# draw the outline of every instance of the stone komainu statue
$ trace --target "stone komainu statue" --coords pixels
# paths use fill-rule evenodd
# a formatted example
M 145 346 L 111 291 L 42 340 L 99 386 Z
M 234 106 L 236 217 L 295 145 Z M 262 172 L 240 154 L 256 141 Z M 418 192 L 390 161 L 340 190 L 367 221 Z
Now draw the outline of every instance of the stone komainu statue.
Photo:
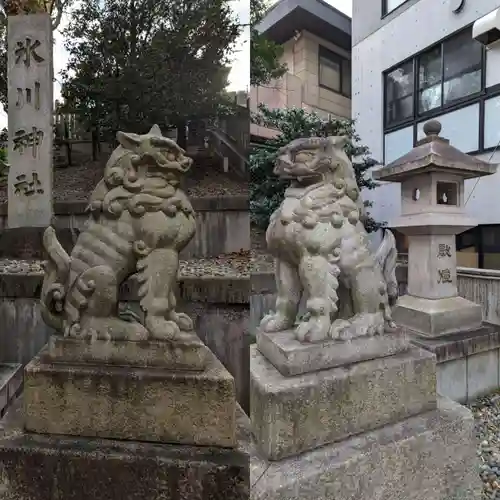
M 394 236 L 389 230 L 384 230 L 384 239 L 374 256 L 370 249 L 366 231 L 361 221 L 364 209 L 352 164 L 343 149 L 347 139 L 342 137 L 300 139 L 293 141 L 279 151 L 274 173 L 283 178 L 292 179 L 291 185 L 286 191 L 284 201 L 271 217 L 266 236 L 269 251 L 276 259 L 277 298 L 275 311 L 262 319 L 261 329 L 267 333 L 287 330 L 295 325 L 299 303 L 304 291 L 307 297 L 306 314 L 296 326 L 297 340 L 313 342 L 330 339 L 345 339 L 361 336 L 380 334 L 395 327 L 391 317 L 391 304 L 397 297 L 397 285 L 395 271 L 397 255 Z
M 180 177 L 188 171 L 193 162 L 175 142 L 162 136 L 160 129 L 155 125 L 147 135 L 141 135 L 118 132 L 119 145 L 107 163 L 103 178 L 92 193 L 88 208 L 90 215 L 86 228 L 79 236 L 70 256 L 62 248 L 52 227 L 45 231 L 43 243 L 48 254 L 41 298 L 44 321 L 66 336 L 84 338 L 124 340 L 143 340 L 148 339 L 169 340 L 192 339 L 195 335 L 191 319 L 185 314 L 177 313 L 174 291 L 178 269 L 178 254 L 190 241 L 195 233 L 195 214 L 187 197 L 179 188 Z M 143 324 L 120 318 L 118 311 L 118 287 L 135 272 L 139 283 L 140 305 L 145 314 Z

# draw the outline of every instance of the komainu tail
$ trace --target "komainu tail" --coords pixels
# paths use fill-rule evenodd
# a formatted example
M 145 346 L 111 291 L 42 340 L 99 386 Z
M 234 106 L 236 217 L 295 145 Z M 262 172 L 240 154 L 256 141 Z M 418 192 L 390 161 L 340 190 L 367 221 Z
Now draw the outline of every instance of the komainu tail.
M 391 306 L 394 305 L 398 297 L 398 285 L 396 277 L 397 251 L 395 238 L 392 232 L 388 229 L 383 228 L 383 238 L 379 247 L 375 253 L 375 259 L 382 271 L 383 276 L 386 282 L 389 300 Z
M 63 331 L 63 320 L 64 302 L 66 293 L 65 286 L 69 272 L 70 264 L 70 258 L 57 239 L 56 233 L 53 227 L 48 227 L 45 231 L 43 237 L 43 245 L 49 259 L 44 262 L 45 273 L 40 300 L 42 316 L 46 324 L 59 331 Z

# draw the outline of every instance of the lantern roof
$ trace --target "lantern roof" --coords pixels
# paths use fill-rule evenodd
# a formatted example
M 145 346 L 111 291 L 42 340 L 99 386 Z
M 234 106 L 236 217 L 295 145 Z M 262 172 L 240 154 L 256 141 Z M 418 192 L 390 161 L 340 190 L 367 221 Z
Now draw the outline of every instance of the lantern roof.
M 377 180 L 397 182 L 401 182 L 420 174 L 432 172 L 444 172 L 453 174 L 467 179 L 490 175 L 496 172 L 498 164 L 490 163 L 465 153 L 451 145 L 450 141 L 440 136 L 441 128 L 440 121 L 432 120 L 425 124 L 423 128 L 425 135 L 411 151 L 384 167 L 373 172 L 373 178 Z

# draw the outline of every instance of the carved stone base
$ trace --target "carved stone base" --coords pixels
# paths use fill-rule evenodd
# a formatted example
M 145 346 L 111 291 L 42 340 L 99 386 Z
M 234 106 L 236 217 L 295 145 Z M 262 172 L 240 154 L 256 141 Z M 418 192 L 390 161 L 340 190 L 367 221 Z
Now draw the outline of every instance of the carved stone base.
M 480 328 L 432 338 L 410 333 L 412 343 L 436 355 L 437 361 L 437 383 L 438 393 L 460 403 L 466 403 L 497 390 L 499 383 L 499 370 L 500 326 L 495 324 L 483 323 Z
M 123 500 L 162 500 L 171 499 L 194 500 L 249 500 L 249 457 L 239 449 L 187 446 L 129 441 L 94 439 L 70 436 L 38 435 L 25 432 L 23 426 L 22 412 L 11 410 L 1 423 L 2 433 L 0 440 L 0 499 L 5 500 Z
M 431 337 L 437 337 L 461 331 L 479 328 L 482 322 L 482 306 L 459 296 L 441 299 L 428 299 L 420 298 L 409 295 L 399 297 L 397 304 L 393 309 L 393 320 L 401 327 L 415 331 L 424 336 Z
M 389 356 L 406 351 L 410 348 L 409 339 L 400 331 L 380 336 L 356 338 L 350 341 L 329 341 L 321 343 L 302 343 L 297 340 L 293 329 L 284 332 L 274 333 L 258 332 L 257 337 L 257 347 L 264 356 L 281 374 L 286 376 L 297 375 L 343 366 L 367 360 Z
M 52 336 L 49 342 L 49 348 L 43 356 L 44 361 L 60 363 L 86 363 L 141 367 L 159 367 L 174 370 L 202 371 L 205 367 L 209 356 L 209 349 L 200 339 L 195 338 L 191 341 L 174 342 L 160 341 L 141 341 L 137 342 L 127 341 L 95 340 L 66 338 L 59 336 Z
M 471 411 L 447 399 L 439 399 L 438 409 L 344 440 L 322 448 L 277 462 L 270 462 L 259 457 L 253 457 L 251 464 L 253 472 L 251 494 L 251 500 L 329 500 L 333 499 L 352 500 L 477 500 L 481 498 L 482 485 L 479 477 L 474 432 L 474 420 Z
M 308 374 L 290 377 L 285 377 L 268 362 L 256 348 L 251 349 L 251 397 L 250 408 L 252 425 L 257 444 L 265 457 L 271 460 L 280 460 L 325 445 L 343 440 L 351 436 L 387 425 L 432 409 L 436 408 L 436 360 L 433 354 L 417 348 L 396 355 Z
M 56 434 L 169 443 L 230 447 L 235 446 L 235 380 L 210 351 L 207 366 L 204 372 L 172 371 L 156 368 L 140 368 L 93 364 L 46 363 L 46 354 L 43 352 L 29 363 L 25 370 L 24 400 L 25 408 L 25 427 L 27 431 L 45 434 Z

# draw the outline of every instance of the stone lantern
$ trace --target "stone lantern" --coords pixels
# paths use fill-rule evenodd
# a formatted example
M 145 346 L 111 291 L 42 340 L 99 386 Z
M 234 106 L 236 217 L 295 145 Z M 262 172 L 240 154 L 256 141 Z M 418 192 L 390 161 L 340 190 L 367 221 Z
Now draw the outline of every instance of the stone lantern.
M 394 310 L 394 320 L 400 325 L 420 335 L 433 338 L 456 332 L 478 329 L 482 323 L 482 311 L 480 305 L 458 296 L 456 268 L 456 235 L 476 226 L 476 221 L 465 214 L 464 180 L 494 174 L 497 166 L 461 152 L 440 136 L 441 124 L 434 120 L 425 124 L 424 131 L 426 137 L 419 141 L 414 149 L 402 157 L 374 173 L 374 179 L 401 183 L 402 203 L 402 214 L 389 225 L 408 236 L 409 251 L 408 260 L 408 294 L 400 298 Z

